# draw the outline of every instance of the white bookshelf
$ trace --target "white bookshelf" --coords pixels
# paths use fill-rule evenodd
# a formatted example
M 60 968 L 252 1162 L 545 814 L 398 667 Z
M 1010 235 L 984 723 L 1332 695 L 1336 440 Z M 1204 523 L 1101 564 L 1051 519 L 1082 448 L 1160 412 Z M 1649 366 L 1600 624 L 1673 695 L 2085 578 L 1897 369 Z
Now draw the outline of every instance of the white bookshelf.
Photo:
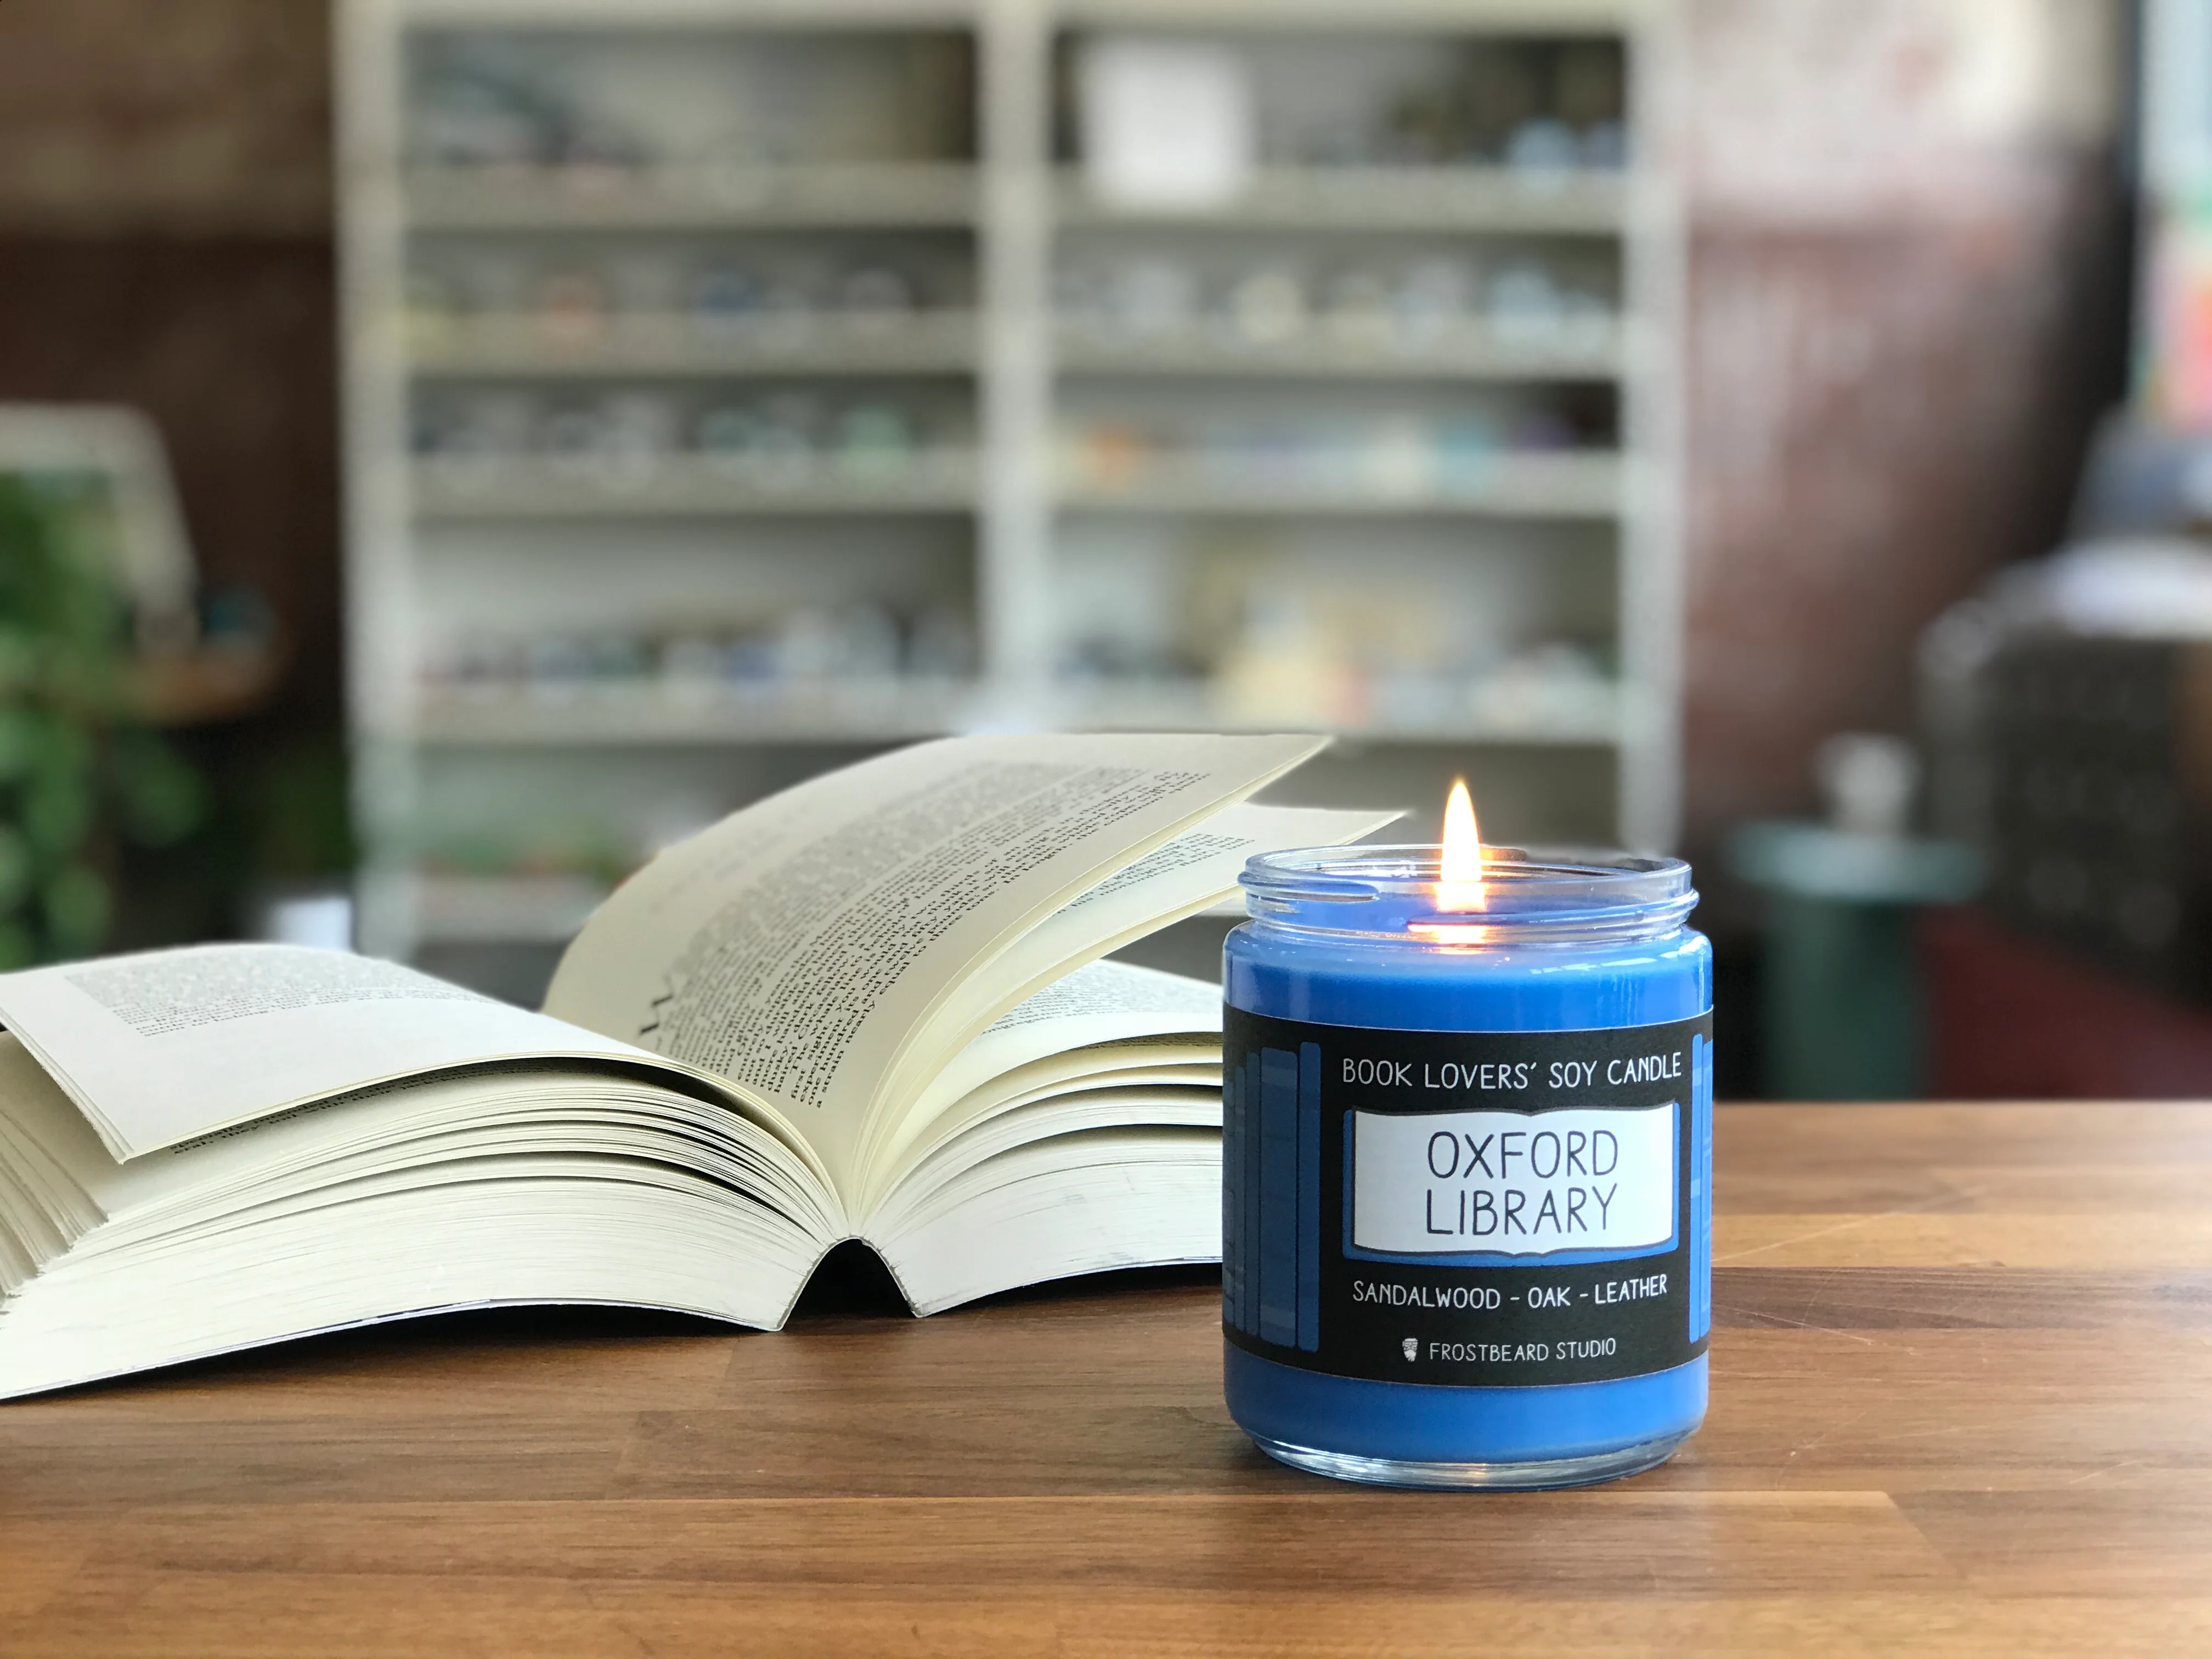
M 1307 798 L 1385 799 L 1431 812 L 1430 785 L 1464 771 L 1501 830 L 1662 847 L 1674 833 L 1680 614 L 1674 375 L 1680 238 L 1662 155 L 1664 3 L 1270 4 L 868 0 L 345 0 L 339 37 L 350 649 L 364 946 L 387 954 L 558 944 L 623 865 L 693 823 L 872 748 L 954 732 L 1024 728 L 1336 730 L 1347 741 L 1296 784 Z M 1370 102 L 1451 56 L 1595 46 L 1625 62 L 1626 165 L 1512 166 L 1498 156 L 1316 159 L 1281 139 L 1307 104 Z M 1084 41 L 1127 33 L 1200 39 L 1249 60 L 1263 153 L 1233 196 L 1194 214 L 1101 196 L 1068 108 Z M 1312 613 L 1301 626 L 1384 629 L 1340 688 L 1272 702 L 1267 608 L 1286 593 Z M 1412 338 L 1352 305 L 1417 268 L 1474 272 L 1478 297 Z M 1505 269 L 1535 269 L 1583 308 L 1531 324 L 1491 302 Z M 1202 295 L 1133 327 L 1114 295 L 1140 265 Z M 1288 327 L 1240 327 L 1239 295 L 1279 268 L 1303 296 Z M 1393 655 L 1392 604 L 1443 636 Z

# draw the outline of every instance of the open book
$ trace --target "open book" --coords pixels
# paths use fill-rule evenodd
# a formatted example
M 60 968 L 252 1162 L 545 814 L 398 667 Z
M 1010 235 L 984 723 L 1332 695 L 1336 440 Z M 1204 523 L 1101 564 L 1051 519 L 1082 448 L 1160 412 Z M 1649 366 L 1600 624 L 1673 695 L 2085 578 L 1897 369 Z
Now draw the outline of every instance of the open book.
M 860 1237 L 882 1256 L 918 1314 L 1063 1274 L 1218 1257 L 1219 989 L 1101 958 L 1144 933 L 1224 900 L 1251 853 L 1355 839 L 1391 815 L 1255 806 L 1243 799 L 1320 748 L 1308 737 L 1019 735 L 923 744 L 814 780 L 737 813 L 656 858 L 608 900 L 566 952 L 541 1015 L 482 998 L 391 963 L 289 946 L 211 945 L 0 975 L 0 1394 L 15 1395 L 350 1324 L 460 1306 L 541 1302 L 642 1304 L 775 1328 L 832 1245 Z

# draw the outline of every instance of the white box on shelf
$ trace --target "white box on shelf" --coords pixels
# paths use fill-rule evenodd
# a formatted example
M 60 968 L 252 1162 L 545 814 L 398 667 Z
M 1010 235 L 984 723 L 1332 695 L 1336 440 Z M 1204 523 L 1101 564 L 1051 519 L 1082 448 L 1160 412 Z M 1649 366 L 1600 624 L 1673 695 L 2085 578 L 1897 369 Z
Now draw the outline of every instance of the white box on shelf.
M 1227 46 L 1164 37 L 1103 36 L 1081 43 L 1079 72 L 1086 179 L 1099 200 L 1115 208 L 1198 213 L 1233 203 L 1249 185 L 1255 168 L 1257 137 L 1248 65 Z

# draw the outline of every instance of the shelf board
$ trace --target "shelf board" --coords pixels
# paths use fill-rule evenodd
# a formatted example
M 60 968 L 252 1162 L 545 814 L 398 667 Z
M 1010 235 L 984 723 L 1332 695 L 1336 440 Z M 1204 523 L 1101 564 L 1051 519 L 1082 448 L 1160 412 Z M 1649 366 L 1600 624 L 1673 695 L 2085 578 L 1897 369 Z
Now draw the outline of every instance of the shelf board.
M 415 231 L 708 229 L 741 228 L 963 228 L 975 222 L 978 198 L 976 170 L 967 164 L 918 162 L 755 169 L 666 166 L 645 170 L 414 167 L 404 175 L 404 216 Z
M 797 27 L 843 29 L 973 28 L 976 12 L 971 0 L 748 0 L 742 12 L 734 12 L 729 0 L 626 0 L 617 8 L 602 0 L 394 0 L 394 12 L 407 25 L 421 27 L 555 27 L 610 35 L 641 31 L 786 30 Z
M 1451 167 L 1269 168 L 1259 172 L 1242 194 L 1230 202 L 1191 210 L 1124 205 L 1098 199 L 1077 170 L 1063 173 L 1057 192 L 1057 214 L 1064 226 L 1171 225 L 1197 230 L 1261 228 L 1437 233 L 1481 231 L 1585 235 L 1616 235 L 1625 228 L 1627 204 L 1626 175 L 1605 172 L 1540 172 L 1468 166 Z
M 1462 482 L 1409 480 L 1402 483 L 1315 483 L 1206 477 L 1186 468 L 1154 467 L 1123 483 L 1070 477 L 1055 498 L 1061 507 L 1071 511 L 1167 514 L 1381 516 L 1460 515 L 1550 520 L 1610 519 L 1623 511 L 1623 471 L 1620 457 L 1609 453 L 1500 457 Z
M 770 483 L 729 474 L 691 456 L 664 458 L 651 477 L 633 488 L 608 487 L 538 459 L 500 461 L 495 472 L 473 477 L 451 476 L 434 461 L 413 468 L 414 506 L 418 518 L 440 520 L 496 519 L 549 520 L 745 516 L 867 516 L 971 512 L 976 501 L 973 460 L 964 454 L 927 456 L 902 469 L 877 475 L 846 471 L 833 459 L 815 463 L 804 477 Z
M 612 376 L 672 379 L 806 376 L 876 376 L 969 374 L 976 365 L 976 328 L 971 313 L 924 313 L 876 317 L 833 314 L 789 322 L 719 328 L 679 316 L 616 318 L 594 338 L 563 341 L 525 316 L 485 318 L 416 331 L 409 359 L 412 374 L 425 379 L 569 380 Z
M 424 692 L 416 714 L 416 736 L 428 744 L 474 747 L 669 746 L 793 743 L 890 744 L 1018 724 L 1031 729 L 1167 731 L 1272 731 L 1314 727 L 1368 741 L 1577 748 L 1609 746 L 1620 740 L 1621 723 L 1614 710 L 1486 715 L 1474 712 L 1326 722 L 1299 710 L 1270 714 L 1227 708 L 1200 688 L 1181 685 L 1063 688 L 1016 700 L 977 685 L 887 681 L 838 683 L 817 688 L 672 687 L 649 681 L 535 688 L 442 687 Z
M 416 729 L 423 741 L 441 744 L 501 747 L 656 744 L 670 746 L 757 743 L 889 743 L 937 737 L 963 729 L 974 692 L 963 685 L 887 680 L 877 682 L 841 682 L 811 689 L 667 685 L 652 681 L 524 688 L 465 687 L 427 690 L 418 706 Z
M 1334 0 L 1057 0 L 1054 18 L 1064 25 L 1253 30 L 1263 33 L 1365 30 L 1449 33 L 1520 33 L 1544 36 L 1624 33 L 1648 8 L 1641 0 L 1391 0 L 1366 6 L 1352 20 Z M 750 0 L 744 14 L 734 19 L 727 0 L 628 0 L 617 9 L 600 0 L 398 0 L 397 12 L 409 25 L 507 27 L 549 24 L 599 32 L 739 27 L 830 26 L 842 27 L 974 27 L 977 10 L 971 0 Z
M 1439 33 L 1449 35 L 1523 33 L 1550 39 L 1567 35 L 1619 36 L 1631 30 L 1650 9 L 1642 0 L 1384 0 L 1349 15 L 1339 0 L 1269 0 L 1264 6 L 1249 0 L 1058 0 L 1054 15 L 1062 25 L 1247 31 L 1266 34 L 1315 32 L 1340 34 L 1352 31 Z
M 1319 328 L 1278 343 L 1248 344 L 1197 330 L 1131 341 L 1081 324 L 1062 324 L 1056 331 L 1056 366 L 1062 373 L 1118 377 L 1461 380 L 1611 380 L 1625 372 L 1620 330 L 1612 325 L 1584 325 L 1542 339 L 1518 338 L 1488 329 L 1469 329 L 1434 344 L 1399 349 L 1347 343 Z
M 1273 714 L 1231 708 L 1200 688 L 1123 686 L 1061 691 L 1052 700 L 1053 726 L 1069 730 L 1184 731 L 1241 731 L 1324 730 L 1349 739 L 1431 744 L 1580 748 L 1611 746 L 1620 740 L 1621 724 L 1615 708 L 1568 716 L 1533 713 L 1504 716 L 1440 711 L 1413 715 L 1370 714 L 1346 720 L 1318 719 L 1313 711 L 1287 710 Z

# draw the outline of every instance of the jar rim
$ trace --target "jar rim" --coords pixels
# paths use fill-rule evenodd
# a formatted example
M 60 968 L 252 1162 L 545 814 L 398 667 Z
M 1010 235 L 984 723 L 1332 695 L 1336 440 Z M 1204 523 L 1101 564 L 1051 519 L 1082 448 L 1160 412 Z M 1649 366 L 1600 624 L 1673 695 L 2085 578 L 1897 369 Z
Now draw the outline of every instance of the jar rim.
M 1424 942 L 1495 943 L 1515 939 L 1656 933 L 1680 926 L 1698 901 L 1687 862 L 1677 858 L 1577 848 L 1483 848 L 1480 902 L 1443 902 L 1441 848 L 1432 845 L 1359 844 L 1260 854 L 1249 859 L 1239 878 L 1254 919 L 1326 932 L 1423 938 Z

